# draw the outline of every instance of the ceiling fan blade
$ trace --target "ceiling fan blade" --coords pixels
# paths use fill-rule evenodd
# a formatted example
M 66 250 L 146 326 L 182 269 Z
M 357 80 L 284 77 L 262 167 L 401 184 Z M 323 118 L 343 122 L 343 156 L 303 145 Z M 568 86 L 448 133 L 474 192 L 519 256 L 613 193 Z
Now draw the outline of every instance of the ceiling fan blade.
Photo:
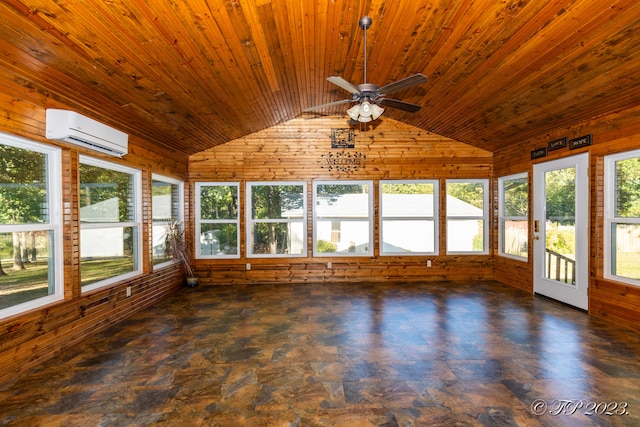
M 352 99 L 347 99 L 343 100 L 335 101 L 311 107 L 306 108 L 301 111 L 305 112 L 308 112 L 328 107 L 354 102 Z
M 382 98 L 376 101 L 377 104 L 387 107 L 398 109 L 409 112 L 414 113 L 420 110 L 422 106 L 394 99 Z
M 328 81 L 338 86 L 352 94 L 357 94 L 359 95 L 361 93 L 359 89 L 354 85 L 341 77 L 337 76 L 333 76 L 327 78 Z
M 421 84 L 427 81 L 427 77 L 422 74 L 418 73 L 413 75 L 389 84 L 382 87 L 379 90 L 380 95 L 385 95 L 393 92 L 411 87 L 416 85 Z

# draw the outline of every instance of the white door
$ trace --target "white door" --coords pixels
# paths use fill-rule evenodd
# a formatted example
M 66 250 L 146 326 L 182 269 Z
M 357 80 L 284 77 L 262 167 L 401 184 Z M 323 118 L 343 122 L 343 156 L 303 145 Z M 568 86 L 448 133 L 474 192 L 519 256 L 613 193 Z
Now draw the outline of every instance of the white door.
M 589 160 L 588 153 L 578 155 L 534 165 L 533 199 L 534 292 L 582 309 L 588 310 L 588 279 L 589 193 Z

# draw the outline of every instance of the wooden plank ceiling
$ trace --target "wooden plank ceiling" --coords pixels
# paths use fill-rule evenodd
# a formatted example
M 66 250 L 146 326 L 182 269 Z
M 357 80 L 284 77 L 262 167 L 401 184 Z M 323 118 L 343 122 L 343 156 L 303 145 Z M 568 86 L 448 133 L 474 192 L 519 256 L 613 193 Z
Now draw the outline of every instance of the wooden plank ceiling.
M 380 120 L 391 118 L 491 151 L 541 135 L 556 128 L 640 104 L 640 1 L 631 0 L 246 0 L 3 0 L 0 6 L 0 77 L 15 81 L 28 90 L 36 90 L 76 110 L 133 134 L 183 153 L 192 154 L 302 115 L 312 119 L 319 113 L 302 113 L 308 107 L 350 97 L 348 93 L 325 80 L 334 74 L 356 84 L 363 83 L 363 32 L 358 25 L 359 18 L 369 14 L 374 22 L 367 32 L 367 81 L 381 86 L 418 72 L 430 77 L 427 83 L 394 93 L 392 97 L 423 106 L 414 114 L 387 108 Z M 318 111 L 323 114 L 345 114 L 349 104 Z

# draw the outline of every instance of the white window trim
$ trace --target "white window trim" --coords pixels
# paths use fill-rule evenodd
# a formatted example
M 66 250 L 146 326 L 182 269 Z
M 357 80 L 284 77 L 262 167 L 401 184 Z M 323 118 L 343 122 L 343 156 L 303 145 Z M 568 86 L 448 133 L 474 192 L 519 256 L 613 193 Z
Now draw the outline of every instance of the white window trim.
M 239 259 L 241 247 L 240 232 L 240 221 L 242 210 L 240 187 L 240 182 L 197 182 L 195 185 L 195 224 L 194 247 L 195 259 Z M 236 187 L 238 196 L 238 214 L 236 220 L 223 219 L 225 220 L 201 220 L 201 205 L 200 201 L 201 187 L 215 186 Z M 237 238 L 238 245 L 236 254 L 214 255 L 204 255 L 200 253 L 200 246 L 201 224 L 213 223 L 224 224 L 235 223 L 237 227 Z
M 180 180 L 153 173 L 152 176 L 152 181 L 159 181 L 167 183 L 178 186 L 178 216 L 177 220 L 183 227 L 184 217 L 184 182 Z M 152 263 L 154 270 L 163 268 L 169 266 L 178 262 L 177 260 L 170 260 L 162 263 L 154 264 Z M 153 215 L 151 215 L 151 226 L 153 226 Z
M 618 161 L 633 158 L 640 157 L 640 150 L 636 150 L 605 156 L 604 161 L 605 161 L 604 176 L 605 180 L 604 191 L 605 204 L 604 209 L 604 278 L 635 286 L 640 286 L 640 280 L 625 277 L 612 274 L 612 266 L 611 262 L 612 254 L 612 227 L 613 223 L 640 224 L 640 218 L 615 218 L 615 188 L 616 184 L 615 173 L 615 163 Z
M 62 177 L 61 150 L 55 147 L 37 143 L 26 139 L 0 132 L 0 143 L 27 150 L 33 151 L 47 155 L 47 199 L 49 211 L 49 222 L 42 224 L 14 224 L 0 225 L 0 232 L 29 231 L 52 231 L 53 235 L 51 243 L 52 256 L 54 289 L 52 294 L 5 308 L 0 310 L 0 319 L 22 313 L 64 299 L 64 278 L 62 222 Z
M 81 286 L 81 292 L 86 293 L 98 289 L 104 288 L 115 283 L 138 276 L 142 273 L 142 214 L 141 210 L 142 202 L 142 196 L 141 192 L 142 184 L 142 174 L 140 170 L 84 155 L 79 155 L 80 163 L 129 174 L 133 175 L 134 187 L 133 201 L 134 205 L 134 221 L 129 222 L 107 223 L 99 223 L 83 224 L 80 220 L 80 229 L 96 229 L 120 227 L 137 227 L 138 230 L 136 242 L 137 248 L 136 258 L 133 263 L 138 267 L 130 272 L 102 280 L 85 286 Z
M 511 254 L 504 252 L 503 241 L 502 223 L 509 220 L 527 221 L 527 226 L 529 223 L 529 217 L 507 216 L 504 215 L 504 183 L 507 181 L 524 178 L 528 179 L 528 173 L 526 172 L 520 173 L 498 178 L 498 188 L 499 186 L 498 195 L 498 255 L 507 258 L 523 262 L 528 262 L 528 257 L 525 257 Z M 528 198 L 528 211 L 530 206 L 530 201 Z
M 373 180 L 355 180 L 351 181 L 335 180 L 330 180 L 326 181 L 313 181 L 313 257 L 362 257 L 373 256 L 374 236 L 374 202 L 374 185 Z M 318 220 L 338 220 L 346 222 L 350 221 L 350 218 L 338 217 L 318 217 L 316 208 L 317 188 L 320 185 L 368 185 L 370 190 L 368 194 L 368 206 L 369 240 L 370 244 L 367 252 L 353 253 L 323 253 L 317 252 L 317 224 Z M 363 221 L 365 218 L 357 218 L 352 221 Z
M 282 258 L 303 257 L 307 256 L 307 192 L 307 183 L 303 181 L 261 181 L 257 182 L 246 182 L 246 195 L 245 199 L 246 213 L 246 258 Z M 284 219 L 262 220 L 254 220 L 252 217 L 253 206 L 252 205 L 252 190 L 253 186 L 294 186 L 299 184 L 303 189 L 303 217 L 300 219 Z M 253 245 L 253 236 L 252 231 L 254 223 L 269 223 L 267 222 L 280 223 L 303 223 L 303 253 L 299 254 L 254 254 L 250 252 Z
M 424 180 L 381 180 L 379 183 L 379 198 L 380 202 L 379 225 L 379 250 L 380 256 L 424 256 L 422 255 L 433 256 L 438 255 L 439 251 L 439 181 L 426 179 Z M 433 217 L 424 216 L 416 217 L 387 217 L 383 216 L 384 209 L 383 204 L 383 184 L 432 184 L 434 189 L 433 198 Z M 426 220 L 433 220 L 434 224 L 434 240 L 433 244 L 434 248 L 434 252 L 385 252 L 383 247 L 384 223 L 384 219 L 391 220 L 397 219 L 406 221 L 417 220 L 423 221 Z
M 466 220 L 464 219 L 474 220 L 483 219 L 483 251 L 448 251 L 448 236 L 446 236 L 445 246 L 446 254 L 456 255 L 454 254 L 465 255 L 487 255 L 489 246 L 488 232 L 489 220 L 489 211 L 490 211 L 488 203 L 489 199 L 489 179 L 447 179 L 445 182 L 445 227 L 448 229 L 449 220 Z M 447 186 L 450 183 L 478 183 L 483 184 L 484 188 L 483 195 L 483 214 L 481 217 L 477 216 L 462 216 L 450 217 L 448 214 L 448 207 L 446 206 Z

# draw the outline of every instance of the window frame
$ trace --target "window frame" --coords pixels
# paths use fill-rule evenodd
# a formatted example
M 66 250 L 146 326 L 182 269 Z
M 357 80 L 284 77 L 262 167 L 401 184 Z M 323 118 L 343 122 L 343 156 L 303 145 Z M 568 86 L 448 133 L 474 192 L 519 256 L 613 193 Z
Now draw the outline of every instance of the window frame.
M 490 211 L 488 203 L 489 199 L 489 179 L 484 178 L 478 179 L 446 179 L 444 192 L 445 196 L 445 225 L 446 229 L 445 244 L 445 251 L 447 255 L 485 255 L 489 254 L 489 215 Z M 466 183 L 476 183 L 483 184 L 483 207 L 481 216 L 449 216 L 448 191 L 448 185 L 451 183 L 461 184 Z M 483 249 L 480 251 L 457 251 L 449 250 L 449 224 L 450 220 L 483 220 L 482 232 L 483 238 Z
M 527 262 L 530 254 L 530 243 L 528 237 L 527 239 L 528 249 L 526 257 L 508 253 L 504 251 L 503 232 L 503 223 L 510 220 L 515 221 L 526 221 L 527 237 L 529 236 L 529 216 L 531 203 L 530 202 L 530 185 L 528 172 L 523 172 L 498 178 L 498 255 L 504 257 L 523 262 Z M 527 181 L 527 217 L 513 216 L 509 216 L 505 215 L 504 210 L 505 206 L 504 189 L 505 182 L 512 180 L 522 179 L 524 177 Z
M 184 200 L 185 202 L 184 193 L 184 181 L 169 177 L 153 173 L 152 172 L 151 184 L 151 188 L 153 188 L 153 182 L 156 181 L 178 186 L 178 216 L 175 220 L 182 228 L 184 225 Z M 173 259 L 155 264 L 153 260 L 153 244 L 151 244 L 151 262 L 153 270 L 160 269 L 179 262 L 178 260 Z M 151 197 L 152 204 L 151 207 L 151 231 L 152 243 L 153 241 L 153 228 L 154 224 L 153 211 L 153 191 Z M 165 221 L 161 224 L 166 224 L 169 222 Z
M 313 199 L 312 203 L 313 223 L 313 257 L 369 257 L 373 256 L 374 238 L 374 193 L 375 189 L 373 180 L 313 180 Z M 368 230 L 369 246 L 366 252 L 317 252 L 318 224 L 319 221 L 356 221 L 356 219 L 352 220 L 344 217 L 335 217 L 331 216 L 323 217 L 319 217 L 316 207 L 317 205 L 317 188 L 321 185 L 367 185 L 369 189 L 367 205 L 368 213 L 367 222 L 368 220 Z M 362 221 L 364 218 L 358 218 L 357 221 Z
M 142 244 L 143 225 L 142 216 L 142 170 L 101 159 L 81 154 L 79 157 L 79 163 L 132 175 L 133 183 L 133 221 L 121 222 L 83 223 L 78 211 L 78 215 L 80 226 L 80 231 L 85 230 L 89 230 L 115 228 L 125 228 L 129 227 L 138 229 L 137 236 L 134 241 L 135 252 L 133 258 L 135 269 L 129 272 L 101 280 L 84 286 L 80 285 L 81 293 L 86 293 L 98 289 L 105 288 L 118 282 L 138 276 L 143 273 L 142 267 L 143 263 Z M 82 244 L 82 238 L 80 238 L 80 247 Z
M 379 250 L 380 256 L 435 256 L 439 254 L 439 180 L 435 179 L 421 179 L 417 180 L 380 180 L 379 185 L 379 202 L 380 206 L 379 211 Z M 433 185 L 433 216 L 397 217 L 384 215 L 383 184 L 407 185 L 414 184 L 429 184 Z M 390 221 L 396 220 L 413 221 L 433 221 L 434 225 L 433 247 L 435 251 L 429 252 L 390 252 L 384 250 L 384 240 L 383 242 L 385 220 Z
M 609 155 L 604 157 L 604 240 L 603 244 L 604 262 L 604 276 L 606 279 L 613 280 L 637 287 L 640 287 L 640 280 L 618 275 L 612 273 L 612 264 L 614 237 L 612 230 L 613 224 L 636 224 L 640 225 L 640 217 L 624 218 L 615 216 L 616 210 L 616 162 L 636 158 L 640 158 L 640 150 L 633 150 Z
M 241 256 L 241 228 L 240 220 L 242 213 L 242 198 L 240 182 L 195 182 L 195 213 L 194 248 L 195 259 L 239 259 Z M 233 220 L 226 219 L 222 220 L 202 220 L 201 209 L 201 188 L 210 186 L 223 187 L 237 187 L 238 207 L 237 218 Z M 236 254 L 210 255 L 203 255 L 201 252 L 200 238 L 201 234 L 201 228 L 202 224 L 236 224 L 236 234 L 237 246 Z
M 48 287 L 54 286 L 51 294 L 0 309 L 0 319 L 23 313 L 64 299 L 64 266 L 62 214 L 62 157 L 60 148 L 35 142 L 27 139 L 0 132 L 0 144 L 35 152 L 46 155 L 47 200 L 49 216 L 47 222 L 24 224 L 0 224 L 0 233 L 7 233 L 27 231 L 47 231 L 52 233 L 51 246 L 50 250 L 54 252 L 51 256 L 53 271 Z
M 272 258 L 307 257 L 307 243 L 308 239 L 307 224 L 307 182 L 303 181 L 252 181 L 245 184 L 246 189 L 245 194 L 246 218 L 245 225 L 246 258 Z M 302 186 L 303 212 L 302 218 L 288 219 L 283 218 L 277 219 L 261 219 L 257 220 L 252 217 L 253 207 L 252 202 L 253 186 Z M 302 244 L 303 252 L 299 254 L 255 254 L 251 252 L 253 247 L 253 225 L 260 223 L 298 223 L 302 224 L 303 231 L 302 236 L 303 240 Z

